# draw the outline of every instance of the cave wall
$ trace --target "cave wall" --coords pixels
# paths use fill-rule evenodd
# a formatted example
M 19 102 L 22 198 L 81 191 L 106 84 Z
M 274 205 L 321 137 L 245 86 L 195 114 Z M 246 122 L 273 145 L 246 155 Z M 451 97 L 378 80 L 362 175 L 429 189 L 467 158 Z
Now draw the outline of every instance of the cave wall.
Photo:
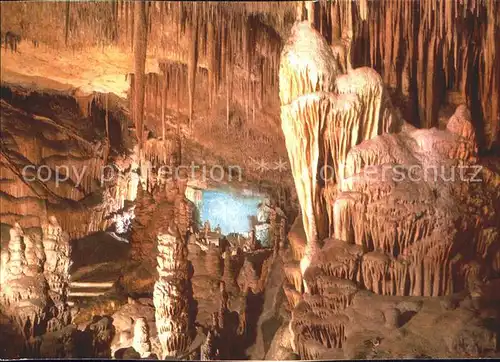
M 18 222 L 25 230 L 38 228 L 54 214 L 72 239 L 82 237 L 94 232 L 105 229 L 112 221 L 108 215 L 122 208 L 128 185 L 118 183 L 118 178 L 112 180 L 106 185 L 101 184 L 101 173 L 105 170 L 110 152 L 114 158 L 117 152 L 123 151 L 127 134 L 122 134 L 120 139 L 115 138 L 122 132 L 126 132 L 126 123 L 119 111 L 104 109 L 104 98 L 98 95 L 85 106 L 83 112 L 78 100 L 70 96 L 29 90 L 12 86 L 11 88 L 3 87 L 0 108 L 2 120 L 1 129 L 2 135 L 0 173 L 0 187 L 1 203 L 0 212 L 2 227 L 6 230 Z M 110 130 L 114 131 L 114 137 L 109 136 Z M 8 240 L 8 233 L 2 233 Z

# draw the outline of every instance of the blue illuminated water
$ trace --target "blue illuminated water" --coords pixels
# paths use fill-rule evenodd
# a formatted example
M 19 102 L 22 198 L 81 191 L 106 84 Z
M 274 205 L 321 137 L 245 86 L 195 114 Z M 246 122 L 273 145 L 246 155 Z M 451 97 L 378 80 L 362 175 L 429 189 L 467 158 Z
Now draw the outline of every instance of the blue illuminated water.
M 226 235 L 233 232 L 240 233 L 247 233 L 251 228 L 251 218 L 257 216 L 258 204 L 262 202 L 263 198 L 255 196 L 247 196 L 221 191 L 203 191 L 200 215 L 202 223 L 208 220 L 213 230 L 218 224 L 221 229 L 222 233 Z

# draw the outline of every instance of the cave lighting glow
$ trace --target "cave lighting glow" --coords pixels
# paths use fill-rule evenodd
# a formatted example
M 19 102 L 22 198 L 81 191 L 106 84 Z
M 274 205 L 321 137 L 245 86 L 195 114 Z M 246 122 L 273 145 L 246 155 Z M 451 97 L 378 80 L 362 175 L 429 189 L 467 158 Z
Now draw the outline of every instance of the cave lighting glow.
M 202 223 L 209 220 L 212 230 L 218 225 L 221 227 L 221 230 L 224 235 L 234 232 L 243 234 L 251 230 L 251 221 L 252 217 L 256 217 L 259 203 L 263 202 L 263 198 L 254 196 L 246 196 L 220 191 L 204 191 L 203 193 L 200 214 Z

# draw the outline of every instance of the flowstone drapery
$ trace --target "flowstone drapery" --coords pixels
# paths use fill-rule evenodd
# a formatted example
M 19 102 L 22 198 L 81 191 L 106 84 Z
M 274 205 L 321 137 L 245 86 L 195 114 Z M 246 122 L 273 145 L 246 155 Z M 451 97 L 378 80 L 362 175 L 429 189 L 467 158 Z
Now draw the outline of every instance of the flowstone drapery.
M 470 113 L 465 105 L 460 105 L 442 129 L 417 129 L 405 122 L 392 105 L 380 75 L 372 69 L 364 67 L 353 69 L 341 65 L 325 40 L 308 22 L 296 23 L 282 53 L 280 76 L 281 121 L 301 210 L 301 218 L 294 225 L 289 235 L 291 250 L 284 268 L 288 283 L 284 288 L 292 313 L 290 331 L 295 352 L 308 359 L 318 358 L 328 348 L 342 348 L 353 322 L 347 314 L 361 288 L 379 295 L 402 296 L 444 296 L 468 289 L 474 296 L 489 276 L 498 274 L 499 249 L 491 246 L 500 243 L 498 234 L 490 231 L 499 227 L 499 200 L 490 170 L 484 169 L 478 162 L 476 137 Z

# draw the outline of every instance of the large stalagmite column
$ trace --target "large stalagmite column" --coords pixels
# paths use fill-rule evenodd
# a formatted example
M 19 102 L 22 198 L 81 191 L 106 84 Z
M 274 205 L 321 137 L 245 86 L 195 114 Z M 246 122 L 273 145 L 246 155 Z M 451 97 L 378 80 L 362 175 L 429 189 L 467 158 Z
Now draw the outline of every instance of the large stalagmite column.
M 320 162 L 320 151 L 325 125 L 319 114 L 319 110 L 312 107 L 309 114 L 301 114 L 300 107 L 296 102 L 299 97 L 318 91 L 331 92 L 334 88 L 335 79 L 338 71 L 331 49 L 319 33 L 312 29 L 307 22 L 302 22 L 295 25 L 290 38 L 282 52 L 279 76 L 280 80 L 280 92 L 282 129 L 285 135 L 285 140 L 298 197 L 301 207 L 303 223 L 308 241 L 304 258 L 301 262 L 301 270 L 305 271 L 316 248 L 318 248 L 318 243 L 325 235 L 326 224 L 323 219 L 320 194 L 317 183 L 318 169 Z
M 65 303 L 69 285 L 69 269 L 71 265 L 69 238 L 68 234 L 63 231 L 57 220 L 54 216 L 50 216 L 48 222 L 43 225 L 43 244 L 46 257 L 46 261 L 44 267 L 44 274 L 47 280 L 50 289 L 49 293 L 52 299 L 56 304 Z
M 157 239 L 158 245 L 157 269 L 160 277 L 155 284 L 153 297 L 157 330 L 162 349 L 162 359 L 169 357 L 175 357 L 186 351 L 192 340 L 194 332 L 193 319 L 191 313 L 192 291 L 189 279 L 187 253 L 187 248 L 178 231 L 170 227 L 168 229 L 159 231 Z
M 358 68 L 343 75 L 339 64 L 326 40 L 305 21 L 294 25 L 289 39 L 282 52 L 279 76 L 280 84 L 281 115 L 282 127 L 301 210 L 303 224 L 307 239 L 305 254 L 299 265 L 303 274 L 323 239 L 333 232 L 331 222 L 326 217 L 327 211 L 332 205 L 325 205 L 324 192 L 325 188 L 335 197 L 337 187 L 344 177 L 347 155 L 350 149 L 363 141 L 398 128 L 399 120 L 395 116 L 380 76 L 370 68 Z

